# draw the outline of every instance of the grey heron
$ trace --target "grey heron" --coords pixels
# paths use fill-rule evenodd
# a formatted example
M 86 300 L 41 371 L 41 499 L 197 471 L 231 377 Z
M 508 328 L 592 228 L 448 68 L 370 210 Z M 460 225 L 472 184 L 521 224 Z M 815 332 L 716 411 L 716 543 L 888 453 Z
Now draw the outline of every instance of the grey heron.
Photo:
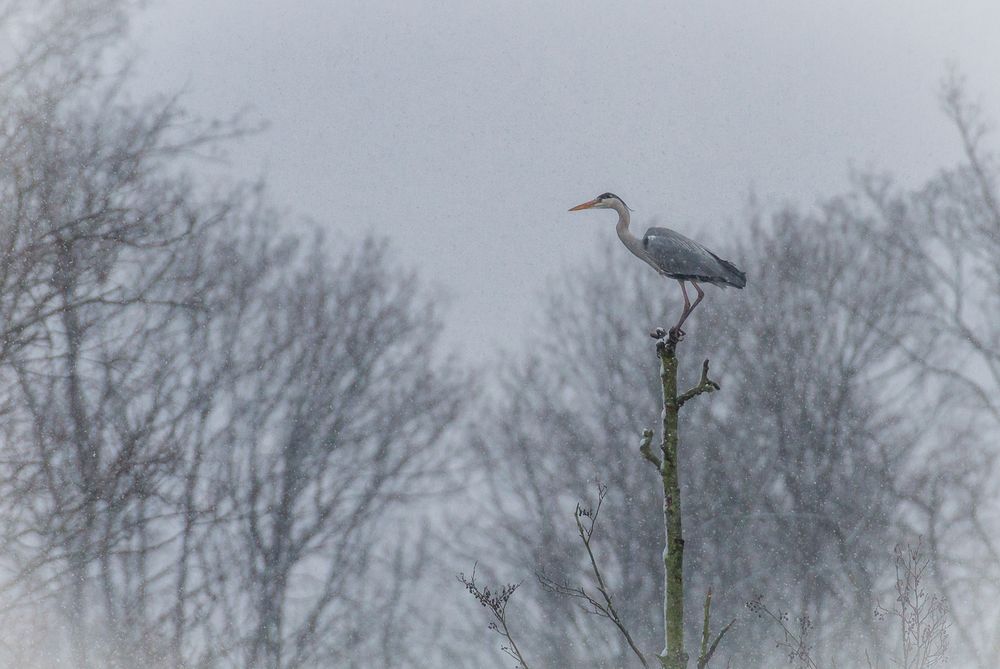
M 632 234 L 629 229 L 630 220 L 629 209 L 620 197 L 608 192 L 572 208 L 568 211 L 576 211 L 594 208 L 609 208 L 618 211 L 619 218 L 616 230 L 621 241 L 629 251 L 652 267 L 663 276 L 675 279 L 680 283 L 684 300 L 684 309 L 675 327 L 678 335 L 683 334 L 681 327 L 689 315 L 703 299 L 704 293 L 698 282 L 710 283 L 722 287 L 731 286 L 741 289 L 746 285 L 746 275 L 732 263 L 721 258 L 702 245 L 671 229 L 659 227 L 650 227 L 641 240 Z M 684 283 L 689 281 L 696 291 L 698 297 L 691 303 Z

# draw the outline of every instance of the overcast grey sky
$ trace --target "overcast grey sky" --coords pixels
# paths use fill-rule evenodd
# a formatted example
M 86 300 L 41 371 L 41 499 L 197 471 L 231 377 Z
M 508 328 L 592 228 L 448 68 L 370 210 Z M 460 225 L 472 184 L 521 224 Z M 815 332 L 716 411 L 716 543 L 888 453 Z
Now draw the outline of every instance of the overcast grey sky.
M 958 156 L 958 145 L 934 98 L 947 61 L 957 62 L 989 112 L 1000 117 L 1000 2 L 787 2 L 427 1 L 156 0 L 139 18 L 132 36 L 140 51 L 137 85 L 146 91 L 187 88 L 187 107 L 205 116 L 226 116 L 247 106 L 271 128 L 233 148 L 233 165 L 240 176 L 266 175 L 274 202 L 320 221 L 336 237 L 374 230 L 389 235 L 402 259 L 453 294 L 448 336 L 469 348 L 482 341 L 515 347 L 540 289 L 561 269 L 592 254 L 599 238 L 613 236 L 613 212 L 567 213 L 568 207 L 611 189 L 634 207 L 639 229 L 652 219 L 705 240 L 719 239 L 737 218 L 752 188 L 764 202 L 810 202 L 846 187 L 849 166 L 884 168 L 912 186 Z M 679 297 L 665 287 L 664 300 Z

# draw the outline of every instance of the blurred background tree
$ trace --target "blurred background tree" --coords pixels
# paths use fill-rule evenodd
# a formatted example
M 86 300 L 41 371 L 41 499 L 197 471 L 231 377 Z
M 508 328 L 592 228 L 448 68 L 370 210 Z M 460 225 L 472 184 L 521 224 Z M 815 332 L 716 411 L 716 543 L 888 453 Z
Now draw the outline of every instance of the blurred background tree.
M 11 661 L 74 666 L 345 666 L 373 655 L 407 658 L 406 633 L 386 623 L 373 635 L 367 622 L 404 616 L 422 541 L 415 535 L 407 553 L 392 540 L 406 533 L 399 510 L 448 484 L 445 431 L 452 429 L 470 386 L 438 342 L 440 323 L 435 296 L 397 262 L 384 241 L 372 238 L 336 244 L 283 231 L 282 216 L 265 206 L 263 188 L 204 181 L 194 167 L 203 155 L 218 155 L 222 142 L 253 129 L 234 123 L 200 123 L 171 98 L 134 103 L 126 92 L 127 75 L 107 74 L 100 60 L 124 29 L 127 5 L 116 2 L 7 4 L 2 18 L 23 33 L 25 46 L 0 79 L 4 104 L 0 138 L 0 315 L 4 452 L 0 469 L 4 611 L 17 620 L 27 609 L 59 612 L 46 633 L 11 640 Z

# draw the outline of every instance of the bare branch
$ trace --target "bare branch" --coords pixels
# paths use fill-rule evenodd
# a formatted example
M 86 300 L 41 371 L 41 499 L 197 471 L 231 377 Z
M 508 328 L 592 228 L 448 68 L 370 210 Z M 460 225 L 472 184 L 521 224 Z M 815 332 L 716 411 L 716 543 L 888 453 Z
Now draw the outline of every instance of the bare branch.
M 704 606 L 702 633 L 701 650 L 699 657 L 699 667 L 703 666 L 701 661 L 706 655 L 708 651 L 708 647 L 710 632 L 710 614 L 712 594 L 712 590 L 710 587 L 706 594 Z
M 597 600 L 587 592 L 585 588 L 572 586 L 564 582 L 557 582 L 540 572 L 537 576 L 542 587 L 554 593 L 584 600 L 589 606 L 588 611 L 606 618 L 615 625 L 643 666 L 648 667 L 647 661 L 629 633 L 613 603 L 611 595 L 599 567 L 591 545 L 592 540 L 600 510 L 608 489 L 606 485 L 598 483 L 598 502 L 594 508 L 585 508 L 578 504 L 573 512 L 579 536 L 590 560 L 592 572 L 597 583 L 597 589 L 603 599 Z M 644 439 L 648 451 L 648 440 L 644 432 Z M 651 431 L 646 430 L 650 440 L 652 435 Z
M 651 444 L 654 432 L 646 427 L 643 431 L 640 443 L 640 454 L 648 461 L 659 471 L 661 467 L 661 459 L 653 453 L 651 449 Z
M 698 662 L 698 669 L 705 669 L 716 651 L 719 644 L 724 636 L 736 622 L 735 617 L 721 630 L 709 647 L 707 653 L 700 658 Z
M 698 384 L 678 397 L 677 402 L 678 408 L 682 406 L 688 401 L 701 394 L 713 392 L 721 389 L 720 384 L 708 378 L 709 368 L 709 360 L 707 359 L 703 362 L 701 378 Z

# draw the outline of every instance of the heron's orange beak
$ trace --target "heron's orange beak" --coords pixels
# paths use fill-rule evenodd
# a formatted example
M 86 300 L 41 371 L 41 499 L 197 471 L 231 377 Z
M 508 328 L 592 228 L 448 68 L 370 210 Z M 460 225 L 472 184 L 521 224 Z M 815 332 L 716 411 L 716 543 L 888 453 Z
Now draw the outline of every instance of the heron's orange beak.
M 573 207 L 568 211 L 576 211 L 591 208 L 600 202 L 597 198 L 583 203 Z

